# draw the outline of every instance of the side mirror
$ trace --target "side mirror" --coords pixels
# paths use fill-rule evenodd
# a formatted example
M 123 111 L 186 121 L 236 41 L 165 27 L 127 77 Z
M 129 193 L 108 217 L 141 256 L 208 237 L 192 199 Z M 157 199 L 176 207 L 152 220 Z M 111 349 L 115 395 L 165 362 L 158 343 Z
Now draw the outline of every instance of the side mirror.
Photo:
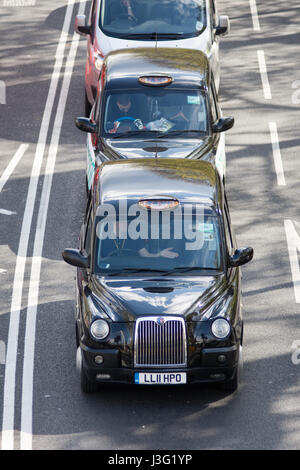
M 88 118 L 84 117 L 79 117 L 75 119 L 75 124 L 78 129 L 84 132 L 91 133 L 95 133 L 97 128 L 96 124 L 91 121 Z
M 75 249 L 66 249 L 62 252 L 62 256 L 64 260 L 64 261 L 73 266 L 86 269 L 90 267 L 90 263 L 89 258 L 83 255 L 79 250 Z
M 245 248 L 237 249 L 232 257 L 230 257 L 229 261 L 229 265 L 232 267 L 236 267 L 241 266 L 249 262 L 253 259 L 254 253 L 254 251 L 252 247 L 249 247 Z
M 234 122 L 235 122 L 233 117 L 221 117 L 219 120 L 212 125 L 212 132 L 215 133 L 220 133 L 226 131 L 230 129 L 234 126 Z
M 86 26 L 86 16 L 84 15 L 77 15 L 75 19 L 75 28 L 74 28 L 77 34 L 84 36 L 91 34 L 91 28 L 90 26 Z
M 219 36 L 225 36 L 229 34 L 230 30 L 230 21 L 228 16 L 220 16 L 219 19 L 219 23 L 217 27 L 216 28 L 215 34 Z

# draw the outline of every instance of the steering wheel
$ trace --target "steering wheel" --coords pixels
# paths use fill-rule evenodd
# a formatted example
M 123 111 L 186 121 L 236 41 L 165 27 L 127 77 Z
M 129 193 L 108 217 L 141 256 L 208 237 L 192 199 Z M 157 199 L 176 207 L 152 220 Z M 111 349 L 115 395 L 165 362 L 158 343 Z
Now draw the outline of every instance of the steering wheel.
M 135 250 L 127 248 L 117 248 L 113 250 L 106 255 L 107 258 L 115 254 L 119 255 L 122 252 L 127 252 L 134 253 L 135 255 L 137 254 Z
M 126 116 L 124 117 L 120 117 L 114 120 L 116 121 L 113 122 L 120 122 L 125 120 L 134 121 L 138 118 L 128 117 L 130 116 Z

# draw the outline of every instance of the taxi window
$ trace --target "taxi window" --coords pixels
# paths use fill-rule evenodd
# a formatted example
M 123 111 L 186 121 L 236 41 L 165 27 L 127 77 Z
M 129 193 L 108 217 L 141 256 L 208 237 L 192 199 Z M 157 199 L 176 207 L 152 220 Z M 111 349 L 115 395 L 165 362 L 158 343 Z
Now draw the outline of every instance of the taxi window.
M 164 87 L 150 87 L 144 86 L 139 89 L 126 91 L 120 90 L 112 92 L 107 92 L 103 101 L 103 120 L 101 132 L 112 137 L 118 137 L 119 134 L 133 133 L 137 134 L 144 133 L 178 134 L 180 132 L 188 136 L 194 134 L 206 135 L 208 132 L 208 118 L 206 94 L 196 89 L 187 90 Z
M 149 1 L 145 0 L 102 0 L 99 22 L 99 27 L 107 36 L 127 38 L 127 39 L 148 40 L 178 39 L 197 36 L 203 32 L 206 27 L 207 23 L 206 0 L 153 0 Z
M 141 235 L 136 238 L 135 226 L 136 220 L 130 218 L 126 221 L 112 220 L 109 223 L 107 218 L 98 218 L 96 222 L 96 267 L 98 273 L 111 274 L 124 270 L 128 271 L 133 270 L 151 269 L 166 272 L 172 270 L 179 272 L 193 273 L 200 275 L 204 274 L 208 271 L 222 271 L 223 267 L 219 218 L 217 214 L 210 212 L 205 214 L 200 222 L 194 219 L 186 223 L 171 212 L 170 217 L 165 219 L 151 219 L 150 214 L 148 221 L 143 227 Z M 124 234 L 119 236 L 119 230 Z

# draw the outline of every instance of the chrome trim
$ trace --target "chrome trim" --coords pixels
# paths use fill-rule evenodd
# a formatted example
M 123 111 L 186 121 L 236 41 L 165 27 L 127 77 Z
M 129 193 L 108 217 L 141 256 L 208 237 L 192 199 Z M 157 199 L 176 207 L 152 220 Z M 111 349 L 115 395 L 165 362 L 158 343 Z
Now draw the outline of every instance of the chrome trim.
M 187 367 L 187 342 L 186 325 L 184 319 L 178 316 L 145 316 L 137 319 L 135 327 L 134 340 L 134 368 L 162 368 Z M 159 325 L 157 320 L 164 317 L 164 325 Z M 169 322 L 173 322 L 172 326 Z

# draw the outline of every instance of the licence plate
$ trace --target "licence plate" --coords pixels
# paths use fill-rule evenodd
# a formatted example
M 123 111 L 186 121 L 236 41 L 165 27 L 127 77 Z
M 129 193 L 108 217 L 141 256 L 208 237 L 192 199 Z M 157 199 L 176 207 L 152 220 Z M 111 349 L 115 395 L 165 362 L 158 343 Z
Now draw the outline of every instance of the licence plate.
M 134 377 L 135 381 L 135 384 L 153 385 L 157 384 L 158 385 L 169 385 L 186 384 L 187 382 L 186 377 L 186 373 L 152 373 L 136 372 Z

